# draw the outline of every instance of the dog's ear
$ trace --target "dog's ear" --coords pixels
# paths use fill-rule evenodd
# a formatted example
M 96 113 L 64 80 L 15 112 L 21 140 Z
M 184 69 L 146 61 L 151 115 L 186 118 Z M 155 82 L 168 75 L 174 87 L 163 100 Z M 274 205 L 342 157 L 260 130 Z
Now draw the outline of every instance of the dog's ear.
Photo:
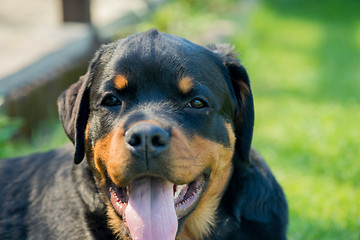
M 81 77 L 77 82 L 73 84 L 59 96 L 57 103 L 58 105 L 59 117 L 66 134 L 75 146 L 75 150 L 74 159 L 75 164 L 79 164 L 83 160 L 85 153 L 85 131 L 88 119 L 89 113 L 89 90 L 91 83 L 91 75 L 98 63 L 102 52 L 103 51 L 99 50 L 90 64 L 87 73 Z
M 253 99 L 250 85 L 250 81 L 246 70 L 240 63 L 235 52 L 233 47 L 232 47 L 227 44 L 218 44 L 209 46 L 209 49 L 218 55 L 221 59 L 223 65 L 227 68 L 231 82 L 231 84 L 235 94 L 237 107 L 234 119 L 235 130 L 236 140 L 235 149 L 235 153 L 238 154 L 241 160 L 246 162 L 250 162 L 250 152 L 253 132 L 254 120 L 254 112 Z
M 58 106 L 59 116 L 65 132 L 69 138 L 75 146 L 74 163 L 79 164 L 84 157 L 85 151 L 84 147 L 85 131 L 86 126 L 88 117 L 89 109 L 88 103 L 89 101 L 89 93 L 87 88 L 89 73 L 88 73 L 80 77 L 79 81 L 70 86 L 70 87 L 59 96 L 58 101 Z

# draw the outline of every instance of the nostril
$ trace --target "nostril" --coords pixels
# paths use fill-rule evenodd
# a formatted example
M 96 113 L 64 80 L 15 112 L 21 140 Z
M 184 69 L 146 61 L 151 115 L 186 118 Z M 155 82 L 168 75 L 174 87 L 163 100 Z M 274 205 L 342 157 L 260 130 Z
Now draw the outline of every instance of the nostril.
M 135 135 L 132 135 L 128 142 L 131 146 L 136 147 L 142 144 L 141 137 L 139 135 L 133 134 Z
M 152 140 L 151 141 L 152 145 L 155 147 L 161 147 L 166 145 L 168 141 L 168 137 L 160 134 L 153 136 Z

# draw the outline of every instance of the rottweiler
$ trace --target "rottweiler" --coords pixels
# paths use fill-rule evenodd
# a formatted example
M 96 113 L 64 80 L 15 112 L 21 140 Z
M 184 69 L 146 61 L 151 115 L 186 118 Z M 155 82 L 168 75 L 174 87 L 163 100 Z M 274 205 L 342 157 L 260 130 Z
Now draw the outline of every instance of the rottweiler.
M 254 239 L 281 240 L 286 238 L 288 211 L 285 195 L 268 167 L 260 155 L 251 148 L 254 120 L 254 107 L 248 74 L 237 58 L 237 54 L 231 46 L 222 44 L 203 47 L 182 38 L 153 29 L 102 46 L 96 53 L 88 68 L 87 73 L 65 91 L 58 99 L 59 116 L 65 131 L 73 144 L 49 152 L 0 161 L 0 239 L 141 239 L 145 240 L 194 239 Z

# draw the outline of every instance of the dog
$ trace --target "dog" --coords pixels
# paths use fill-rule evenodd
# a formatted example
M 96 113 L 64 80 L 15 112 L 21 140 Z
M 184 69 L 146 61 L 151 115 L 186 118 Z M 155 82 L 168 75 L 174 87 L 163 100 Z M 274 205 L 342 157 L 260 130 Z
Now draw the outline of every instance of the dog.
M 49 152 L 0 161 L 0 239 L 201 239 L 255 239 L 280 240 L 285 239 L 288 219 L 288 209 L 285 195 L 264 160 L 251 146 L 254 121 L 253 99 L 248 75 L 243 65 L 241 65 L 233 48 L 225 44 L 202 47 L 182 38 L 153 29 L 102 46 L 96 53 L 88 68 L 87 73 L 65 91 L 58 99 L 59 117 L 67 135 L 73 143 Z

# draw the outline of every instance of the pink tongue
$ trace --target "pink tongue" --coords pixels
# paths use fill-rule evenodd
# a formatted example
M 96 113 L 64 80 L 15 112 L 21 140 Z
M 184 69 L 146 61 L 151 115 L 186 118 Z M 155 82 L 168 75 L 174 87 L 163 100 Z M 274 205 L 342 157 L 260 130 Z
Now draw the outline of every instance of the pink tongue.
M 169 181 L 158 178 L 145 177 L 134 181 L 130 187 L 130 198 L 125 212 L 126 222 L 133 240 L 166 240 L 175 239 L 178 226 L 173 197 L 173 184 Z

